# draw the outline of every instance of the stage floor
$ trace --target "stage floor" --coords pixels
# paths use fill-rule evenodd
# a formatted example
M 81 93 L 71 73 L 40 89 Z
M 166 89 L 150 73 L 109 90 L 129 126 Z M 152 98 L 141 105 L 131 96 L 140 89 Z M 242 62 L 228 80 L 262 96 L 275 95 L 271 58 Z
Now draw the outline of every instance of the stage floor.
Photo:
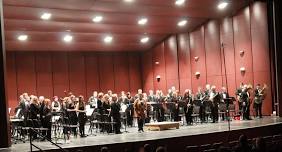
M 134 128 L 127 128 L 129 133 L 117 134 L 109 134 L 105 133 L 105 134 L 98 133 L 97 136 L 89 136 L 85 138 L 71 138 L 71 142 L 67 144 L 60 145 L 64 148 L 90 146 L 99 145 L 120 143 L 133 142 L 162 139 L 169 138 L 187 136 L 204 134 L 211 133 L 219 132 L 228 131 L 228 122 L 220 122 L 218 123 L 205 123 L 201 124 L 199 123 L 192 126 L 180 126 L 180 129 L 176 129 L 160 131 L 146 131 L 142 133 L 138 133 L 137 128 L 133 127 Z M 255 119 L 248 121 L 234 121 L 236 120 L 231 121 L 231 130 L 237 130 L 258 127 L 278 124 L 282 124 L 282 118 L 276 117 L 265 117 L 261 119 Z M 8 149 L 0 150 L 0 152 L 10 152 L 8 151 L 18 152 L 29 151 L 29 142 L 23 143 L 14 144 Z M 47 142 L 35 142 L 36 145 L 44 150 L 52 149 L 57 148 Z M 62 140 L 58 142 L 64 142 Z

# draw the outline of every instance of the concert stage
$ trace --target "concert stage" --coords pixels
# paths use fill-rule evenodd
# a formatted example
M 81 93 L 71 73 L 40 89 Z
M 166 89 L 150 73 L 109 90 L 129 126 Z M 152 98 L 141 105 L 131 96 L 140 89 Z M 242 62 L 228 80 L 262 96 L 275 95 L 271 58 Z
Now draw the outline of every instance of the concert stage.
M 248 121 L 237 121 L 233 120 L 231 123 L 231 131 L 232 132 L 228 133 L 228 122 L 196 124 L 192 126 L 182 126 L 178 129 L 159 131 L 146 131 L 142 133 L 138 133 L 137 128 L 128 128 L 129 133 L 117 134 L 102 134 L 98 133 L 97 136 L 89 136 L 85 138 L 72 138 L 70 144 L 62 144 L 61 146 L 71 151 L 75 151 L 79 149 L 86 151 L 98 151 L 102 146 L 106 146 L 110 147 L 111 152 L 122 151 L 126 148 L 136 150 L 145 143 L 149 143 L 154 146 L 166 145 L 169 152 L 170 151 L 183 151 L 187 145 L 197 145 L 216 142 L 224 142 L 237 140 L 240 134 L 244 133 L 250 138 L 261 136 L 265 136 L 269 135 L 278 134 L 282 132 L 282 118 L 274 117 L 265 117 L 261 119 L 256 119 Z M 4 152 L 9 151 L 18 152 L 29 151 L 29 143 L 20 143 L 16 144 L 13 144 L 11 148 L 7 150 L 1 150 Z M 54 146 L 46 142 L 35 142 L 36 145 L 46 151 L 57 151 Z

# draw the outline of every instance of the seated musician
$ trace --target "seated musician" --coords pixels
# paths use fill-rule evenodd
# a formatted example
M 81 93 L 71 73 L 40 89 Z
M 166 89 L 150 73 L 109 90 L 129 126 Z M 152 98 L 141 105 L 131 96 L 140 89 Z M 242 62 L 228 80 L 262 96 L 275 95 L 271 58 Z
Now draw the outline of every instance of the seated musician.
M 193 111 L 193 98 L 192 91 L 187 89 L 184 91 L 184 95 L 182 100 L 185 102 L 186 106 L 184 108 L 185 116 L 187 125 L 192 125 L 193 121 L 192 117 Z
M 110 106 L 110 116 L 113 118 L 113 122 L 115 122 L 114 126 L 114 130 L 116 134 L 120 134 L 121 123 L 120 118 L 121 120 L 120 112 L 121 108 L 119 102 L 118 104 L 118 99 L 117 94 L 113 94 L 112 97 L 112 102 Z
M 97 91 L 94 91 L 92 96 L 89 98 L 88 102 L 90 106 L 90 108 L 97 108 L 98 95 Z
M 51 108 L 53 112 L 59 112 L 61 109 L 61 104 L 60 104 L 58 96 L 54 96 L 53 98 L 53 102 L 52 103 Z

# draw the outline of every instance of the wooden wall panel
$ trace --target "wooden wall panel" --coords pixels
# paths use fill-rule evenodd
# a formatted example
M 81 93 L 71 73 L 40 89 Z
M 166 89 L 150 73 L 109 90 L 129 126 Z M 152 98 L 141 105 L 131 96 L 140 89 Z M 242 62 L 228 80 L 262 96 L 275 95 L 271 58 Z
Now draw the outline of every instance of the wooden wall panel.
M 87 97 L 91 96 L 93 93 L 93 91 L 99 91 L 100 89 L 99 75 L 98 58 L 96 54 L 91 53 L 87 52 L 86 54 L 85 52 L 85 67 L 86 81 Z
M 100 90 L 103 92 L 105 92 L 109 90 L 115 91 L 114 76 L 114 71 L 113 56 L 105 53 L 101 53 L 103 54 L 99 54 L 99 60 L 98 58 L 99 66 L 99 70 L 100 86 Z
M 16 64 L 17 74 L 17 81 L 18 87 L 17 85 L 18 93 L 18 94 L 22 94 L 22 93 L 26 92 L 30 94 L 37 94 L 36 86 L 36 82 L 35 63 L 35 57 L 33 52 L 28 52 L 26 53 L 20 52 L 16 54 L 16 58 L 17 66 Z
M 154 88 L 155 90 L 159 90 L 166 91 L 167 90 L 166 73 L 166 65 L 165 58 L 164 47 L 164 43 L 162 42 L 152 50 L 153 56 L 153 61 L 152 63 L 154 72 L 154 80 L 153 78 L 154 84 Z M 160 81 L 157 81 L 156 77 L 159 75 L 161 77 Z
M 179 90 L 179 84 L 178 67 L 178 60 L 177 45 L 176 36 L 174 35 L 165 40 L 164 45 L 164 51 L 165 61 L 166 67 L 165 65 L 166 72 L 167 88 L 172 88 L 170 87 L 175 86 L 177 90 L 178 88 Z
M 138 89 L 142 89 L 142 78 L 141 71 L 140 54 L 138 53 L 129 53 L 128 57 L 129 69 L 129 75 L 130 89 L 129 91 L 135 94 L 135 92 L 136 94 Z
M 54 95 L 59 96 L 63 96 L 66 94 L 63 92 L 71 90 L 70 89 L 69 83 L 69 80 L 68 55 L 66 52 L 55 52 L 57 53 L 52 53 L 52 60 L 53 78 L 53 89 Z
M 222 62 L 221 57 L 220 38 L 220 32 L 219 25 L 218 21 L 211 21 L 204 25 L 205 31 L 205 46 L 206 59 L 207 79 L 207 83 L 214 85 L 219 88 L 222 86 Z
M 37 88 L 37 94 L 39 94 L 50 99 L 52 99 L 53 95 L 53 89 L 52 70 L 52 62 L 51 53 L 49 52 L 38 52 L 36 53 L 35 54 L 35 60 L 36 70 Z
M 18 101 L 17 78 L 16 64 L 15 53 L 13 52 L 11 53 L 7 53 L 6 57 L 7 73 L 7 81 L 6 85 L 7 87 L 7 94 L 9 102 L 8 105 L 10 107 L 16 107 L 18 105 Z M 14 113 L 14 109 L 10 112 Z
M 199 87 L 204 87 L 207 81 L 206 78 L 206 60 L 204 44 L 204 27 L 201 27 L 190 33 L 190 45 L 191 57 L 192 61 L 191 59 L 192 79 L 192 89 L 194 92 L 198 90 L 196 89 Z M 200 76 L 197 78 L 195 75 L 196 72 L 200 72 Z M 195 61 L 194 59 L 195 57 L 199 57 L 198 61 Z
M 143 86 L 143 90 L 146 92 L 147 92 L 152 89 L 154 88 L 153 82 L 154 80 L 153 76 L 152 59 L 152 55 L 151 51 L 147 51 L 149 52 L 144 52 L 144 54 L 142 56 L 142 77 L 143 83 L 142 81 Z
M 267 13 L 263 13 L 268 11 L 267 10 L 266 3 L 260 2 L 256 3 L 250 7 L 251 27 L 252 44 L 253 60 L 254 82 L 255 86 L 257 84 L 266 84 L 269 86 L 271 86 L 270 71 L 269 49 L 268 38 Z M 272 87 L 268 87 L 267 91 L 267 95 L 265 100 L 263 104 L 263 113 L 271 114 L 272 113 L 271 108 L 272 110 L 272 99 L 271 88 Z
M 74 93 L 76 96 L 81 95 L 86 96 L 86 91 L 85 74 L 85 62 L 83 53 L 79 52 L 73 52 L 68 54 L 69 75 L 70 89 L 70 91 Z
M 246 7 L 235 16 L 233 18 L 234 37 L 235 55 L 236 73 L 236 82 L 238 86 L 241 82 L 253 84 L 253 67 L 251 39 L 250 22 L 250 14 L 249 7 Z M 245 67 L 246 70 L 245 77 L 244 74 L 241 74 L 240 69 L 241 67 Z M 240 51 L 244 51 L 244 56 L 240 55 Z
M 179 34 L 177 38 L 178 44 L 178 56 L 179 72 L 180 90 L 181 94 L 182 93 L 186 90 L 184 89 L 190 89 L 192 88 L 191 79 L 192 79 L 191 74 L 191 61 L 189 37 L 188 33 L 183 33 L 185 34 Z
M 116 53 L 113 55 L 114 67 L 114 79 L 115 91 L 118 93 L 122 92 L 120 91 L 125 91 L 130 90 L 129 87 L 129 73 L 128 62 L 128 58 L 127 53 Z

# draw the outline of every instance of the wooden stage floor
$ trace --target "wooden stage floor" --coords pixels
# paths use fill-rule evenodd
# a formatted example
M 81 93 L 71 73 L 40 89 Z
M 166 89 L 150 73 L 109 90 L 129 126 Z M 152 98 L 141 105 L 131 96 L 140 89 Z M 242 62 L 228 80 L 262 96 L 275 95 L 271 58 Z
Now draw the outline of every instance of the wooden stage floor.
M 71 138 L 71 142 L 67 144 L 60 145 L 64 148 L 85 147 L 89 146 L 102 145 L 121 143 L 134 142 L 140 142 L 171 138 L 189 136 L 205 134 L 220 132 L 228 131 L 228 122 L 220 122 L 218 123 L 212 123 L 196 124 L 192 126 L 180 126 L 180 129 L 175 129 L 160 131 L 146 131 L 142 133 L 138 133 L 137 128 L 133 127 L 134 128 L 128 128 L 129 133 L 117 134 L 102 134 L 98 133 L 97 136 L 89 136 L 85 138 Z M 231 123 L 231 130 L 237 130 L 267 126 L 282 124 L 282 118 L 276 117 L 265 117 L 261 119 L 255 119 L 248 121 L 237 121 L 233 120 Z M 24 152 L 29 151 L 29 142 L 23 143 L 14 144 L 8 149 L 0 150 L 0 152 L 7 152 L 11 151 L 16 152 Z M 56 147 L 46 142 L 35 142 L 36 145 L 44 150 L 56 149 Z M 62 140 L 58 142 L 63 142 L 63 140 Z

